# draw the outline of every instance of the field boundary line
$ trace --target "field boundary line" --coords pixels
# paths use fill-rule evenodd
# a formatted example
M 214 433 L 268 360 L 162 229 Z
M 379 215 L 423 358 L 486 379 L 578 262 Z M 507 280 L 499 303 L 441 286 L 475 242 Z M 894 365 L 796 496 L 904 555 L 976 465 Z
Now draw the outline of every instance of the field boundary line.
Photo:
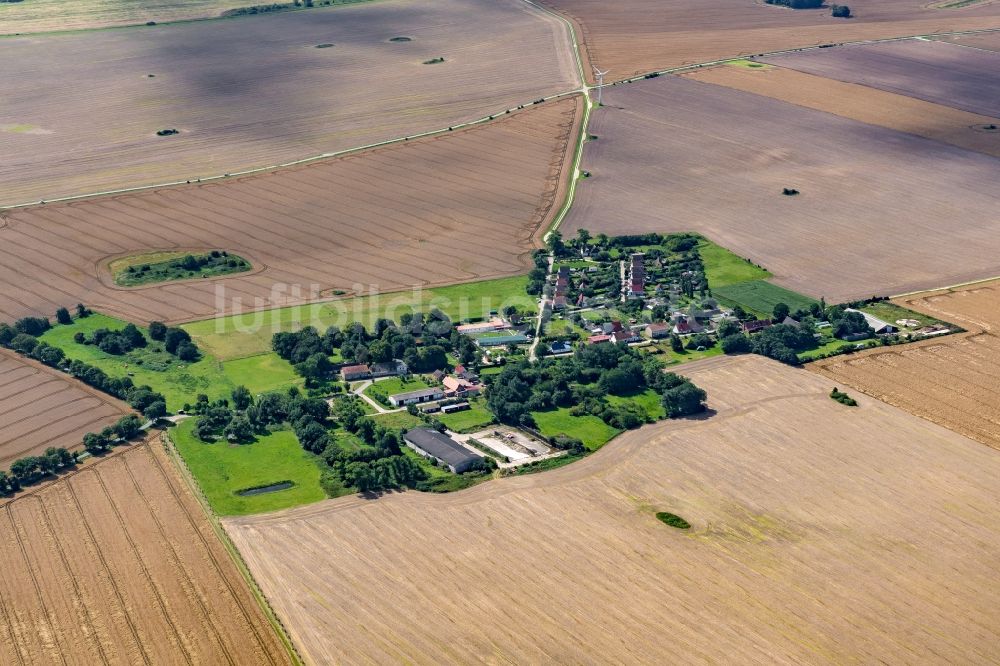
M 218 517 L 211 508 L 202 490 L 193 477 L 186 463 L 175 447 L 167 432 L 162 432 L 160 437 L 165 453 L 202 509 L 210 525 L 239 572 L 243 577 L 266 618 L 271 625 L 295 666 L 302 666 L 306 663 L 301 657 L 284 624 L 273 609 L 240 553 L 221 524 Z M 162 462 L 153 454 L 153 458 L 162 469 Z
M 890 296 L 889 299 L 904 298 L 941 291 L 951 291 L 965 287 L 992 282 L 1000 280 L 1000 276 L 993 276 L 954 284 L 940 287 L 931 288 L 908 292 Z

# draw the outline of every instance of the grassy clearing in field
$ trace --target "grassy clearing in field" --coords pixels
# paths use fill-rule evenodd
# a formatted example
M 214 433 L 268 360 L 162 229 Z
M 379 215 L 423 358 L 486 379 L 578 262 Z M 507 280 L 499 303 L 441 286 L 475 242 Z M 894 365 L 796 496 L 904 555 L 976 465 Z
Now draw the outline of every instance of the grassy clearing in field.
M 220 515 L 241 515 L 278 510 L 321 500 L 326 496 L 319 484 L 321 469 L 308 453 L 302 449 L 295 435 L 290 431 L 280 431 L 258 437 L 254 443 L 237 445 L 222 441 L 206 444 L 192 435 L 196 419 L 187 419 L 169 431 L 170 437 L 206 496 L 213 510 Z M 290 489 L 250 496 L 240 496 L 235 493 L 246 489 L 264 486 L 289 480 L 295 484 Z
M 481 400 L 470 403 L 471 409 L 464 411 L 447 414 L 438 414 L 437 419 L 443 423 L 451 431 L 460 433 L 473 432 L 484 428 L 495 422 L 493 414 L 481 404 Z
M 713 295 L 725 304 L 733 306 L 738 305 L 762 317 L 771 317 L 774 306 L 779 303 L 785 303 L 793 311 L 802 308 L 808 308 L 816 300 L 762 280 L 756 280 L 717 288 L 713 287 Z
M 569 407 L 557 409 L 532 413 L 540 432 L 547 437 L 563 434 L 581 440 L 586 448 L 591 451 L 595 451 L 621 432 L 617 429 L 612 427 L 594 415 L 576 416 L 571 415 Z
M 163 347 L 161 343 L 151 341 L 147 348 L 118 356 L 105 353 L 95 346 L 81 344 L 74 341 L 74 336 L 78 331 L 88 335 L 98 329 L 122 330 L 127 322 L 96 313 L 84 318 L 76 319 L 72 324 L 55 326 L 39 338 L 44 341 L 62 349 L 68 358 L 79 360 L 99 368 L 112 377 L 130 376 L 136 385 L 148 385 L 165 396 L 168 410 L 175 411 L 181 408 L 185 402 L 193 402 L 198 393 L 205 393 L 212 399 L 227 396 L 234 386 L 223 372 L 221 363 L 205 353 L 200 360 L 193 363 L 181 361 L 163 352 L 158 353 L 153 350 Z M 168 363 L 163 371 L 151 369 L 153 363 Z M 137 365 L 136 360 L 143 360 L 143 365 Z
M 701 240 L 698 245 L 698 250 L 703 263 L 705 272 L 710 288 L 714 289 L 740 283 L 759 280 L 764 280 L 772 276 L 770 272 L 757 266 L 727 249 L 708 240 Z
M 301 387 L 304 383 L 303 378 L 295 372 L 291 364 L 274 353 L 270 352 L 245 358 L 229 360 L 222 363 L 224 373 L 234 386 L 243 385 L 254 394 L 296 386 Z
M 736 67 L 754 69 L 770 69 L 774 67 L 773 65 L 753 61 L 745 59 L 736 59 L 727 61 L 723 64 Z
M 412 415 L 405 411 L 397 411 L 393 412 L 372 414 L 371 418 L 385 427 L 400 430 L 421 427 L 427 425 L 417 416 Z
M 526 309 L 536 308 L 533 298 L 526 294 L 527 276 L 516 276 L 437 288 L 423 289 L 352 298 L 205 320 L 183 325 L 200 346 L 223 360 L 270 351 L 272 334 L 281 331 L 294 331 L 311 324 L 321 331 L 330 326 L 341 326 L 359 321 L 369 328 L 381 317 L 397 320 L 402 314 L 417 311 L 427 312 L 436 307 L 456 321 L 488 317 L 490 311 L 512 303 Z
M 121 356 L 107 354 L 95 346 L 76 343 L 73 338 L 78 331 L 88 336 L 98 329 L 122 330 L 129 322 L 95 313 L 88 317 L 75 319 L 70 325 L 56 325 L 39 338 L 62 349 L 68 358 L 82 361 L 99 368 L 112 377 L 130 376 L 136 385 L 148 385 L 165 396 L 169 412 L 181 409 L 185 403 L 193 403 L 198 393 L 204 393 L 212 400 L 229 396 L 234 387 L 244 383 L 254 394 L 302 383 L 289 364 L 272 353 L 221 363 L 203 349 L 201 359 L 193 363 L 181 361 L 165 352 L 153 350 L 162 348 L 162 343 L 151 341 L 147 347 Z
M 651 389 L 647 389 L 641 392 L 623 396 L 607 395 L 608 402 L 613 405 L 621 405 L 634 404 L 641 408 L 646 414 L 649 419 L 654 420 L 665 418 L 666 414 L 661 402 L 661 396 Z

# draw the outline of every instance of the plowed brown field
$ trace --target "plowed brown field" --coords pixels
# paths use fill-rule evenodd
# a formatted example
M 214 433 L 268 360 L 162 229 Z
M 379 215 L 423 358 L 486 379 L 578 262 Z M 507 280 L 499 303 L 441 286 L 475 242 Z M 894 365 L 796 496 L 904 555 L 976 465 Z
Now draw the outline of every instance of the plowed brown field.
M 164 22 L 206 18 L 219 16 L 224 10 L 249 6 L 247 0 L 149 0 L 139 3 L 129 0 L 75 0 L 69 3 L 58 0 L 33 0 L 28 3 L 0 3 L 0 34 L 22 34 L 42 32 L 88 29 L 103 27 L 144 24 L 149 21 Z
M 639 74 L 678 66 L 770 51 L 849 41 L 887 38 L 974 29 L 1000 28 L 1000 3 L 986 4 L 951 10 L 932 9 L 922 0 L 858 0 L 850 5 L 854 18 L 847 20 L 832 18 L 828 8 L 813 10 L 792 10 L 753 0 L 683 0 L 667 3 L 660 0 L 539 0 L 544 4 L 570 18 L 577 24 L 591 62 L 602 69 L 612 70 L 606 80 L 619 80 Z
M 969 332 L 960 335 L 846 357 L 836 357 L 808 365 L 810 369 L 996 448 L 1000 449 L 1000 310 L 1000 281 L 896 299 L 900 305 L 959 324 Z
M 857 84 L 842 82 L 781 67 L 754 68 L 729 65 L 721 65 L 687 72 L 684 77 L 763 95 L 808 108 L 827 112 L 862 122 L 925 137 L 960 147 L 1000 157 L 1000 132 L 984 130 L 984 126 L 995 123 L 996 119 Z
M 896 93 L 973 113 L 991 116 L 990 122 L 995 123 L 1000 116 L 1000 53 L 979 49 L 971 49 L 940 41 L 911 39 L 875 44 L 856 44 L 770 56 L 761 61 L 807 73 Z
M 237 297 L 245 310 L 292 304 L 312 298 L 310 284 L 322 290 L 376 287 L 383 292 L 419 284 L 442 284 L 526 272 L 537 233 L 561 194 L 563 171 L 573 154 L 567 147 L 575 136 L 581 100 L 577 97 L 549 102 L 464 130 L 256 176 L 9 211 L 6 228 L 0 228 L 0 282 L 13 285 L 0 295 L 0 320 L 10 320 L 29 313 L 51 313 L 59 306 L 80 302 L 134 321 L 196 319 L 229 312 Z M 103 265 L 111 256 L 178 247 L 225 248 L 251 260 L 260 270 L 240 276 L 133 289 L 115 288 Z M 217 302 L 217 287 L 224 287 L 225 299 Z
M 178 477 L 159 444 L 141 444 L 67 476 L 39 490 L 0 505 L 0 560 L 0 589 L 5 590 L 0 602 L 0 664 L 43 664 L 229 663 L 286 664 L 288 656 L 202 511 Z
M 13 460 L 25 456 L 38 454 L 50 446 L 79 449 L 84 433 L 100 430 L 130 411 L 128 406 L 39 363 L 27 360 L 8 350 L 0 349 L 0 469 L 6 469 Z
M 595 110 L 588 131 L 599 138 L 586 144 L 582 166 L 593 175 L 580 183 L 562 231 L 571 236 L 580 228 L 612 235 L 621 233 L 695 231 L 771 270 L 780 286 L 832 302 L 903 293 L 1000 275 L 1000 199 L 991 184 L 1000 164 L 997 158 L 918 136 L 679 76 L 662 77 L 614 87 L 604 91 L 604 107 Z M 785 186 L 800 190 L 799 196 L 781 196 Z M 943 220 L 947 220 L 947 243 L 941 241 Z
M 239 172 L 440 129 L 500 112 L 544 96 L 576 89 L 578 76 L 564 22 L 519 0 L 387 0 L 338 8 L 133 29 L 97 31 L 0 39 L 0 61 L 18 64 L 5 68 L 0 123 L 4 159 L 0 161 L 0 206 Z M 160 129 L 179 129 L 177 136 L 156 136 Z M 435 57 L 445 57 L 443 64 L 422 64 Z M 397 36 L 410 38 L 405 42 L 388 41 Z
M 828 380 L 756 357 L 729 357 L 684 367 L 708 392 L 716 414 L 708 419 L 667 423 L 628 433 L 587 459 L 545 474 L 499 480 L 443 497 L 410 492 L 371 500 L 344 498 L 281 513 L 227 520 L 225 524 L 306 658 L 316 663 L 877 663 L 982 663 L 997 660 L 1000 641 L 1000 485 L 1000 453 L 863 395 L 855 409 L 831 401 Z M 689 533 L 667 527 L 655 520 L 654 511 L 673 511 L 693 523 Z

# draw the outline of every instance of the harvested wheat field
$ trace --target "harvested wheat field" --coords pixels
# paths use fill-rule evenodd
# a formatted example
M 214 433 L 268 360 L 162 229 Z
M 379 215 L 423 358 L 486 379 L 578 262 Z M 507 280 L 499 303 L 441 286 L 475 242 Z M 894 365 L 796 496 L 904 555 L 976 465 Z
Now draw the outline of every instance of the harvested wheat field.
M 0 34 L 19 34 L 141 24 L 151 21 L 160 22 L 197 19 L 219 16 L 225 10 L 249 6 L 246 0 L 145 0 L 141 3 L 128 0 L 74 0 L 68 3 L 60 0 L 32 0 L 28 2 L 0 3 Z
M 994 32 L 940 37 L 935 39 L 971 48 L 983 49 L 996 52 L 1000 50 L 1000 31 Z
M 555 471 L 491 482 L 444 497 L 409 492 L 371 500 L 344 498 L 275 514 L 226 520 L 226 526 L 305 658 L 315 663 L 753 663 L 984 663 L 1000 659 L 1000 585 L 995 574 L 1000 562 L 1000 453 L 863 395 L 854 409 L 832 401 L 828 380 L 757 357 L 722 357 L 684 367 L 707 390 L 716 414 L 707 419 L 659 424 L 623 435 L 591 457 Z M 657 522 L 655 511 L 673 511 L 693 524 L 688 532 Z
M 0 469 L 6 469 L 13 460 L 26 456 L 39 454 L 49 447 L 63 447 L 73 450 L 81 448 L 83 435 L 88 432 L 96 432 L 130 411 L 128 406 L 37 362 L 26 359 L 6 349 L 0 349 Z
M 688 78 L 770 97 L 804 107 L 831 113 L 854 120 L 928 138 L 962 148 L 1000 157 L 1000 132 L 986 129 L 996 119 L 857 84 L 842 82 L 789 69 L 757 63 L 759 68 L 729 64 L 697 69 L 683 75 Z
M 850 386 L 1000 450 L 1000 305 L 1000 281 L 970 286 L 895 299 L 900 305 L 957 323 L 969 332 L 962 334 L 918 343 L 899 348 L 882 349 L 845 357 L 836 357 L 810 364 L 809 368 L 833 380 Z
M 542 0 L 543 4 L 571 18 L 577 27 L 590 61 L 599 68 L 612 70 L 606 80 L 619 80 L 644 73 L 674 67 L 772 51 L 859 40 L 879 39 L 944 32 L 1000 28 L 1000 4 L 994 3 L 947 10 L 930 8 L 924 0 L 858 0 L 849 5 L 854 17 L 848 20 L 833 18 L 828 7 L 815 10 L 796 10 L 765 4 L 758 0 L 683 0 L 667 3 L 657 0 Z
M 387 0 L 341 7 L 235 19 L 128 29 L 0 39 L 0 59 L 19 64 L 5 74 L 0 132 L 5 149 L 0 171 L 0 206 L 238 172 L 445 128 L 577 87 L 577 74 L 565 23 L 519 0 Z M 179 130 L 174 136 L 156 136 L 163 129 Z M 423 62 L 439 57 L 446 62 L 428 65 Z
M 977 49 L 970 49 L 939 41 L 921 40 L 904 40 L 889 43 L 854 45 L 766 57 L 763 61 L 807 73 L 896 93 L 978 114 L 1000 118 L 1000 53 Z
M 29 313 L 51 313 L 59 306 L 83 302 L 96 309 L 135 321 L 198 319 L 243 310 L 294 304 L 328 295 L 334 290 L 392 291 L 415 285 L 452 283 L 527 272 L 537 233 L 562 195 L 562 173 L 573 157 L 568 147 L 576 135 L 581 98 L 573 97 L 545 103 L 488 123 L 450 133 L 260 175 L 8 211 L 7 226 L 0 229 L 0 281 L 15 286 L 0 295 L 0 320 L 12 320 Z M 256 270 L 228 278 L 177 282 L 132 289 L 115 288 L 105 264 L 113 257 L 170 248 L 221 248 L 251 260 Z
M 6 537 L 0 546 L 0 585 L 5 592 L 0 604 L 0 662 L 30 664 L 240 663 L 289 664 L 289 656 L 197 503 L 180 479 L 159 444 L 140 444 L 0 506 L 0 524 Z
M 781 286 L 835 303 L 880 294 L 895 294 L 1000 275 L 1000 219 L 996 214 L 1000 199 L 991 184 L 1000 164 L 996 158 L 909 134 L 682 77 L 664 76 L 605 90 L 604 107 L 595 110 L 588 131 L 599 138 L 586 144 L 583 165 L 593 176 L 581 182 L 563 232 L 570 236 L 579 228 L 608 233 L 696 231 L 769 269 Z M 782 196 L 785 187 L 800 190 L 798 196 Z M 940 242 L 946 221 L 948 243 Z

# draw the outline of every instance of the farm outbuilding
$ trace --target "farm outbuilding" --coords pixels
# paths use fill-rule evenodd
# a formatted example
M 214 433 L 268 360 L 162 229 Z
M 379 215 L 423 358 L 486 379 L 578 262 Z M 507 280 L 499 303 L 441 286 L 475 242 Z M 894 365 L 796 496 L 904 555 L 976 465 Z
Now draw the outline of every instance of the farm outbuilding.
M 440 388 L 428 388 L 396 394 L 389 396 L 389 401 L 393 406 L 398 407 L 438 400 L 444 398 L 444 391 Z
M 482 460 L 483 456 L 476 454 L 462 446 L 450 437 L 435 430 L 424 428 L 409 430 L 404 436 L 405 443 L 417 452 L 426 457 L 436 459 L 440 463 L 446 466 L 454 473 L 463 473 Z

